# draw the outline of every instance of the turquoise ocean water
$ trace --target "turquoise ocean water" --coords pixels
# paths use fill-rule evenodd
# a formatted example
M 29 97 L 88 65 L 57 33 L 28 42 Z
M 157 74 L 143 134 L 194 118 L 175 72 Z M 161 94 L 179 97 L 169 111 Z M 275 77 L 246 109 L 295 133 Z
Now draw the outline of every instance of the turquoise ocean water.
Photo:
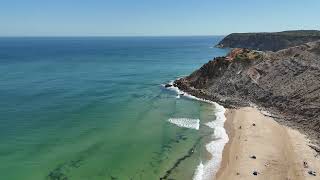
M 212 105 L 182 97 L 178 99 L 175 92 L 163 88 L 161 84 L 190 73 L 215 56 L 224 56 L 228 50 L 212 48 L 223 37 L 149 37 L 51 38 L 0 38 L 0 168 L 1 180 L 103 180 L 109 179 L 130 180 L 149 180 L 162 178 L 169 179 L 191 179 L 197 166 L 206 156 L 204 148 L 205 138 L 213 130 L 205 127 L 198 130 L 181 128 L 168 122 L 168 118 L 187 118 L 200 119 L 202 124 L 215 118 Z M 194 148 L 190 156 L 190 150 Z

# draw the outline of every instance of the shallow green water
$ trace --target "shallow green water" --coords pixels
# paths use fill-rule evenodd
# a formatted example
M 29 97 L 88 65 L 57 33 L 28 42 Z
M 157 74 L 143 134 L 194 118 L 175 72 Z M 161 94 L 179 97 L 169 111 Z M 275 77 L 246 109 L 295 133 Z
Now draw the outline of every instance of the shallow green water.
M 95 180 L 106 179 L 158 179 L 168 174 L 167 178 L 180 179 L 191 179 L 195 169 L 203 157 L 203 141 L 198 139 L 213 132 L 209 129 L 203 128 L 199 131 L 191 129 L 180 128 L 167 122 L 168 118 L 174 117 L 199 118 L 202 123 L 214 119 L 211 105 L 184 98 L 177 99 L 176 94 L 163 88 L 161 84 L 191 72 L 215 56 L 220 56 L 225 54 L 227 50 L 209 48 L 223 37 L 176 37 L 146 38 L 0 38 L 0 162 L 1 179 L 13 180 L 64 179 L 80 180 L 85 179 Z M 168 173 L 180 158 L 184 157 L 194 145 L 196 149 L 191 156 L 182 161 Z

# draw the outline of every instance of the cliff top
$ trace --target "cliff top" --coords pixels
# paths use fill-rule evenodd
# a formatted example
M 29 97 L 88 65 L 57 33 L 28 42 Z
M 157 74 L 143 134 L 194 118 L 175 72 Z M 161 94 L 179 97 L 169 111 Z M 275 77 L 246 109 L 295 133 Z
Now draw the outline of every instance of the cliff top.
M 292 36 L 320 36 L 320 31 L 318 30 L 290 30 L 290 31 L 272 32 L 257 32 L 239 33 L 231 33 L 230 35 L 244 36 L 261 35 L 275 35 Z
M 245 48 L 257 50 L 270 51 L 276 51 L 287 48 L 300 45 L 308 42 L 320 40 L 320 31 L 316 30 L 293 30 L 295 31 L 272 32 L 272 33 L 268 32 L 254 33 L 233 33 L 227 36 L 221 41 L 216 46 L 222 48 L 228 47 L 226 48 Z

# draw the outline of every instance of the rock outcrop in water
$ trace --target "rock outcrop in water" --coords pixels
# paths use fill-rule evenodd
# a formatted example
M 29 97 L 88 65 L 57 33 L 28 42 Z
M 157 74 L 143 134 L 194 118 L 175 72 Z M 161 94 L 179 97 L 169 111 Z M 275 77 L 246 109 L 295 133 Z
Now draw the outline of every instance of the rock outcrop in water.
M 320 40 L 320 31 L 314 30 L 299 30 L 295 31 L 287 31 L 271 33 L 233 33 L 225 37 L 222 41 L 218 43 L 217 47 L 243 48 L 267 51 L 275 51 L 303 44 L 304 43 Z
M 274 52 L 261 52 L 245 49 L 234 49 L 225 57 L 218 57 L 207 63 L 187 77 L 175 81 L 174 85 L 191 94 L 198 97 L 212 100 L 218 102 L 227 107 L 233 107 L 246 106 L 253 103 L 267 110 L 273 114 L 276 120 L 290 126 L 304 131 L 319 143 L 320 135 L 320 41 L 316 41 Z

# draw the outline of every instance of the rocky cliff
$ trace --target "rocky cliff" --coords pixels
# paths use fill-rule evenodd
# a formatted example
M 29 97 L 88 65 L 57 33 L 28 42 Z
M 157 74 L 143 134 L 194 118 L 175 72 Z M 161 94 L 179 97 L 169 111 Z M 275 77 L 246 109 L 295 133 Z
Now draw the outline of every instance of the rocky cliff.
M 320 137 L 320 41 L 316 41 L 274 52 L 261 52 L 245 49 L 234 49 L 225 57 L 218 57 L 207 63 L 187 77 L 175 81 L 174 85 L 187 92 L 198 97 L 209 99 L 220 103 L 228 107 L 233 107 L 246 106 L 250 104 L 255 104 L 273 113 L 277 120 L 290 126 L 304 131 L 319 143 Z
M 312 30 L 299 30 L 295 31 L 287 31 L 271 33 L 233 33 L 225 37 L 222 41 L 218 43 L 217 47 L 244 48 L 259 50 L 268 51 L 275 51 L 303 44 L 309 42 L 313 41 L 320 40 L 320 31 Z

